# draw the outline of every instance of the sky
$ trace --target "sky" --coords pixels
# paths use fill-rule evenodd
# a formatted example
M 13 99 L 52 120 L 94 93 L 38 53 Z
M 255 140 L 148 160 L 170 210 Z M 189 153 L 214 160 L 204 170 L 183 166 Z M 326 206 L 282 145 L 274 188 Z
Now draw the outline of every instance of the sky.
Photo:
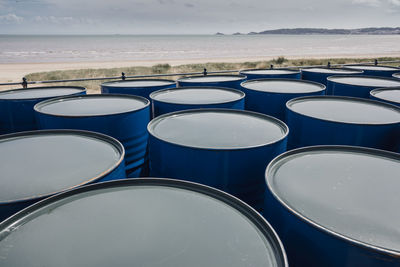
M 283 28 L 311 27 L 316 28 L 351 28 L 374 27 L 400 27 L 400 0 L 0 0 L 0 34 L 213 34 L 217 32 L 230 33 L 240 32 L 244 33 Z

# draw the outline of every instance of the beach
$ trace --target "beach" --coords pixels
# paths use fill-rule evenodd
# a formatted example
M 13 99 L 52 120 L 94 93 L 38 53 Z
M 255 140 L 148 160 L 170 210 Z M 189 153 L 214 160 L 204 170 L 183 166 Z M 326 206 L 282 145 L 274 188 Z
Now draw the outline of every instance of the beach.
M 267 56 L 263 57 L 227 58 L 206 58 L 202 59 L 156 60 L 126 61 L 113 61 L 81 62 L 68 62 L 34 63 L 0 63 L 0 83 L 15 82 L 19 82 L 28 74 L 42 72 L 58 71 L 84 69 L 104 69 L 119 68 L 141 66 L 148 67 L 160 64 L 167 64 L 174 66 L 189 64 L 199 64 L 211 62 L 218 62 L 235 63 L 244 62 L 267 61 L 277 57 Z M 400 54 L 393 53 L 391 54 L 376 54 L 356 55 L 352 56 L 340 54 L 325 56 L 327 55 L 316 55 L 307 57 L 307 59 L 341 58 L 370 58 L 372 62 L 375 58 L 384 57 L 400 57 Z M 305 58 L 300 56 L 290 57 L 287 59 L 300 59 Z
M 127 76 L 133 74 L 119 68 L 138 67 L 137 66 L 149 67 L 159 64 L 168 64 L 172 66 L 177 66 L 189 64 L 200 64 L 221 62 L 226 63 L 265 62 L 282 57 L 289 60 L 304 59 L 305 63 L 311 59 L 328 59 L 343 58 L 350 64 L 352 59 L 364 58 L 372 61 L 376 58 L 385 57 L 400 57 L 400 35 L 308 35 L 248 35 L 234 36 L 196 35 L 174 35 L 90 36 L 26 36 L 0 35 L 0 83 L 19 82 L 28 74 L 55 71 L 62 71 L 86 69 L 113 69 L 119 67 L 118 71 L 125 71 Z M 19 86 L 1 86 L 0 91 Z M 208 69 L 211 71 L 219 69 Z

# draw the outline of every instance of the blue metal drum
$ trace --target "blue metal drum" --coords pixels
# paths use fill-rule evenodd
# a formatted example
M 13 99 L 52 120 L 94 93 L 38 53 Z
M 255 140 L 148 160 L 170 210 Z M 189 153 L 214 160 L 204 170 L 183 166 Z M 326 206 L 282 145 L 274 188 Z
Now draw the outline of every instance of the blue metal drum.
M 360 70 L 355 70 L 340 68 L 315 67 L 311 68 L 305 68 L 301 69 L 301 72 L 302 80 L 306 80 L 320 83 L 325 85 L 326 87 L 327 83 L 327 79 L 329 76 L 338 75 L 362 75 L 364 71 Z M 327 90 L 326 94 L 330 95 L 333 93 L 328 91 Z
M 176 82 L 172 80 L 158 79 L 136 79 L 134 80 L 128 80 L 120 81 L 108 82 L 101 84 L 101 90 L 102 94 L 124 94 L 141 96 L 149 99 L 149 95 L 153 92 L 158 90 L 170 88 L 176 88 Z
M 394 78 L 400 79 L 400 73 L 396 73 L 392 75 Z
M 290 131 L 288 146 L 289 149 L 307 146 L 320 145 L 348 145 L 369 147 L 388 150 L 397 151 L 400 133 L 400 108 L 392 105 L 376 101 L 359 98 L 328 96 L 312 96 L 308 97 L 302 97 L 293 99 L 287 102 L 287 121 Z
M 169 89 L 165 89 L 153 92 L 150 96 L 152 103 L 152 108 L 154 116 L 158 116 L 163 114 L 187 109 L 210 108 L 221 108 L 244 109 L 245 101 L 245 94 L 241 91 L 235 89 L 212 87 L 180 87 L 182 88 Z
M 345 68 L 347 68 L 357 70 L 362 70 L 364 75 L 373 76 L 387 77 L 391 77 L 395 73 L 400 72 L 400 68 L 395 67 L 391 66 L 373 65 L 346 65 Z
M 262 79 L 272 78 L 291 79 L 300 79 L 301 75 L 299 70 L 287 69 L 281 68 L 283 69 L 250 69 L 242 70 L 238 73 L 247 77 L 247 80 Z
M 120 266 L 161 266 L 166 267 L 197 266 L 240 267 L 246 266 L 269 267 L 288 267 L 285 251 L 275 231 L 263 217 L 243 202 L 221 191 L 201 185 L 180 181 L 164 179 L 147 178 L 145 179 L 129 179 L 96 184 L 69 191 L 44 200 L 24 210 L 0 224 L 0 251 L 8 254 L 0 259 L 2 266 L 56 266 L 61 267 L 76 266 L 97 267 Z
M 291 266 L 326 267 L 381 266 L 383 267 L 400 266 L 400 234 L 398 230 L 400 223 L 400 214 L 396 211 L 400 203 L 398 189 L 400 185 L 400 154 L 379 150 L 358 147 L 344 146 L 319 146 L 298 149 L 290 151 L 279 156 L 270 163 L 266 171 L 267 190 L 265 199 L 264 216 L 276 230 L 286 249 L 289 261 Z
M 39 124 L 42 129 L 79 129 L 99 132 L 113 137 L 117 139 L 124 145 L 126 153 L 125 157 L 126 171 L 127 177 L 137 177 L 147 175 L 147 141 L 148 139 L 147 126 L 150 120 L 150 101 L 140 96 L 120 95 L 106 94 L 108 95 L 90 95 L 60 98 L 48 100 L 40 103 L 34 107 L 37 114 L 37 119 Z
M 86 94 L 86 89 L 82 87 L 70 87 L 59 86 L 55 87 L 34 87 L 26 89 L 15 89 L 0 92 L 0 134 L 4 134 L 24 131 L 37 130 L 38 128 L 35 118 L 35 114 L 33 109 L 34 105 L 41 101 L 52 98 L 68 95 L 82 95 Z
M 65 190 L 95 182 L 111 180 L 124 177 L 124 148 L 117 140 L 102 134 L 84 131 L 63 130 L 41 131 L 22 132 L 0 136 L 0 160 L 2 164 L 0 170 L 0 222 L 20 210 L 40 200 Z M 1 258 L 0 265 L 4 266 Z
M 186 180 L 211 186 L 225 191 L 238 197 L 257 209 L 261 209 L 265 186 L 263 175 L 266 166 L 270 160 L 286 150 L 286 141 L 288 129 L 284 123 L 272 117 L 258 113 L 240 110 L 226 109 L 199 109 L 174 112 L 162 115 L 152 120 L 148 125 L 149 137 L 149 153 L 150 175 Z
M 241 89 L 240 85 L 247 77 L 243 75 L 207 75 L 205 76 L 196 76 L 184 77 L 177 80 L 178 86 L 183 87 L 189 87 L 198 86 L 205 87 L 203 86 L 220 87 L 224 87 L 236 89 Z
M 371 99 L 389 103 L 397 106 L 400 107 L 400 87 L 396 87 L 392 88 L 383 88 L 375 89 L 370 92 L 370 95 Z
M 370 91 L 377 88 L 383 88 L 396 87 L 400 86 L 400 81 L 392 78 L 388 78 L 368 76 L 331 76 L 326 79 L 328 80 L 327 91 L 331 92 L 332 95 L 343 96 L 347 96 L 365 98 L 370 99 Z
M 246 81 L 241 84 L 242 88 L 246 95 L 246 110 L 249 110 L 273 116 L 285 122 L 286 102 L 291 99 L 302 96 L 315 95 L 325 95 L 325 85 L 313 82 L 289 79 L 261 79 L 259 80 Z

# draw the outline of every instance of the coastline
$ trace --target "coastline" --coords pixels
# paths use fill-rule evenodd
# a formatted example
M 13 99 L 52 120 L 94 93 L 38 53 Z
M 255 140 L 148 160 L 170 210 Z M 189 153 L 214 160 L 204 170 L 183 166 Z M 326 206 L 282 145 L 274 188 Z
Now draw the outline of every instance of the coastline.
M 262 56 L 258 57 L 216 58 L 169 59 L 163 60 L 113 61 L 93 61 L 71 62 L 57 62 L 35 63 L 0 63 L 0 82 L 19 82 L 25 75 L 33 73 L 55 71 L 69 70 L 86 69 L 121 68 L 125 67 L 142 66 L 149 67 L 158 64 L 169 64 L 173 66 L 188 64 L 198 64 L 210 62 L 214 63 L 219 62 L 233 63 L 263 61 L 271 60 L 278 57 L 274 56 Z M 371 60 L 380 57 L 400 57 L 400 54 L 394 53 L 388 53 L 386 54 L 361 54 L 351 55 L 347 54 L 323 55 L 310 55 L 288 56 L 284 57 L 288 59 L 322 59 L 333 58 L 371 58 Z

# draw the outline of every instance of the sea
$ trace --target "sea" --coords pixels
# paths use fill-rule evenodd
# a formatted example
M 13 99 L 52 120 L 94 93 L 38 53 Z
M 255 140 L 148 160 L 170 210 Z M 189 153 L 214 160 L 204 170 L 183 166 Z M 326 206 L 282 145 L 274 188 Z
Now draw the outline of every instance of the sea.
M 353 57 L 371 55 L 389 56 L 394 55 L 400 56 L 400 35 L 0 35 L 0 63 L 38 63 L 61 62 L 134 61 L 194 60 L 216 58 L 220 59 L 245 58 L 255 59 L 265 57 L 276 57 L 283 56 L 289 58 L 343 56 Z

